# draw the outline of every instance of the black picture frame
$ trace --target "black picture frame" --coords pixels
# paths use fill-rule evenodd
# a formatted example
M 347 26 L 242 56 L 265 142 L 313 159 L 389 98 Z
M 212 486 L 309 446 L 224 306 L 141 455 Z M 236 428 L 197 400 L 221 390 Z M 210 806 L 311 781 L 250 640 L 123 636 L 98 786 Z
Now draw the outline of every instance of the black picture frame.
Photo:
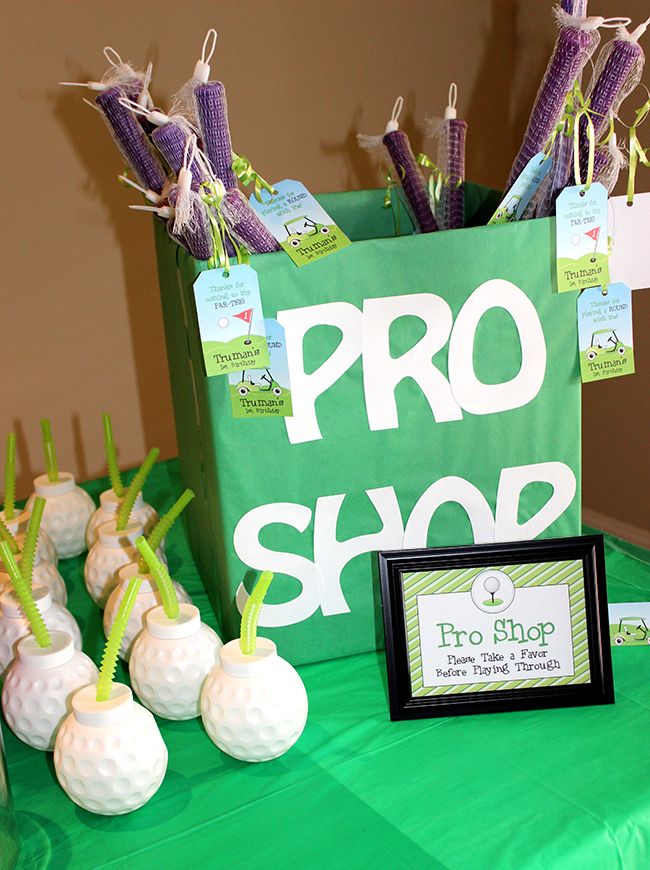
M 392 720 L 614 703 L 614 696 L 605 576 L 604 544 L 602 534 L 567 538 L 378 552 L 385 638 L 390 716 Z M 431 622 L 447 612 L 480 623 L 478 630 L 461 630 L 453 621 Z M 512 617 L 518 613 L 539 614 L 541 610 L 552 615 L 545 621 L 528 623 Z M 479 629 L 499 613 L 511 609 L 511 616 L 495 618 L 491 637 Z M 504 644 L 496 659 L 485 658 L 485 644 L 496 649 L 499 642 Z M 446 658 L 450 668 L 434 666 Z M 510 651 L 505 661 L 497 658 L 506 649 Z M 548 657 L 551 649 L 560 650 L 559 656 Z M 536 652 L 540 657 L 524 658 Z

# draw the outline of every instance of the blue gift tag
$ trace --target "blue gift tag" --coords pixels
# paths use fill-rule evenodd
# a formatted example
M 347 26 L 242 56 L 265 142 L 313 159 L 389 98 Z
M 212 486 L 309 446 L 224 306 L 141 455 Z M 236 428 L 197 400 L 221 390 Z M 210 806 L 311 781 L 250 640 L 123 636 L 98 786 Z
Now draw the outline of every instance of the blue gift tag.
M 607 285 L 609 281 L 608 248 L 608 207 L 607 190 L 597 181 L 587 189 L 583 186 L 574 186 L 563 189 L 556 202 L 556 247 L 558 292 L 563 292 Z
M 302 266 L 342 249 L 351 243 L 348 238 L 301 183 L 293 180 L 285 180 L 273 185 L 276 193 L 272 195 L 265 191 L 261 193 L 262 203 L 251 194 L 250 204 L 267 228 L 288 254 L 297 266 Z
M 208 376 L 226 374 L 244 369 L 266 367 L 269 363 L 269 354 L 257 275 L 249 265 L 237 264 L 227 269 L 214 269 L 201 272 L 194 284 L 194 294 L 206 372 Z
M 521 219 L 526 208 L 542 182 L 552 167 L 552 158 L 540 152 L 532 157 L 503 199 L 487 225 L 517 221 Z
M 614 283 L 605 288 L 597 287 L 586 289 L 578 298 L 578 328 L 581 376 L 583 382 L 599 380 L 635 373 L 633 349 L 632 306 L 631 289 L 623 283 Z

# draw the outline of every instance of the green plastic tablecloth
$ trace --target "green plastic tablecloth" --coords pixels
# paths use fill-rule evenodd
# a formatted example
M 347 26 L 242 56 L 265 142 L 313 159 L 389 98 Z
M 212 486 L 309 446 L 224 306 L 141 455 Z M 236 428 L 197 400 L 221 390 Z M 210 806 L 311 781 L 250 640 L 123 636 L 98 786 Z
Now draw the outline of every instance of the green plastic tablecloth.
M 199 720 L 177 723 L 158 720 L 170 756 L 164 784 L 147 805 L 131 815 L 110 818 L 92 815 L 71 803 L 57 784 L 51 756 L 26 747 L 5 729 L 7 761 L 22 842 L 21 868 L 184 868 L 188 867 L 349 868 L 539 868 L 543 870 L 594 868 L 641 868 L 650 866 L 650 783 L 648 753 L 650 714 L 650 648 L 613 648 L 616 702 L 613 706 L 482 715 L 393 723 L 389 722 L 384 657 L 378 652 L 300 667 L 310 700 L 309 718 L 301 740 L 282 758 L 254 766 L 224 756 L 210 742 Z M 650 600 L 650 553 L 607 537 L 608 590 L 612 601 Z M 83 557 L 60 563 L 69 588 L 69 606 L 82 626 L 85 651 L 98 663 L 103 643 L 100 614 L 87 596 L 83 583 Z M 216 625 L 179 523 L 169 536 L 168 553 L 173 576 L 185 585 L 209 625 Z M 159 464 L 147 484 L 146 499 L 165 510 L 182 489 L 176 460 Z M 95 498 L 107 481 L 94 481 L 86 486 Z

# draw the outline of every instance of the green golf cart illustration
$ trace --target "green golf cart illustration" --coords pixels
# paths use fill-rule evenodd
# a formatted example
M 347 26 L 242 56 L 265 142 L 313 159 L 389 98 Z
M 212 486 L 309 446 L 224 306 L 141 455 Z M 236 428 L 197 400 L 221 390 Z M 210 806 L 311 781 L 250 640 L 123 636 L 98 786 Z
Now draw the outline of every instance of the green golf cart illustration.
M 590 345 L 585 352 L 586 358 L 591 361 L 596 358 L 599 354 L 606 353 L 617 353 L 622 356 L 626 351 L 624 344 L 619 339 L 614 329 L 610 328 L 596 331 L 592 334 Z
M 285 223 L 284 228 L 287 234 L 286 242 L 294 247 L 298 247 L 301 243 L 304 237 L 321 234 L 326 236 L 330 231 L 330 227 L 316 222 L 307 216 L 301 216 Z
M 627 642 L 646 643 L 650 643 L 650 631 L 644 619 L 640 617 L 624 617 L 619 620 L 618 626 L 610 626 L 610 631 L 613 630 L 612 640 L 615 644 L 620 646 Z
M 255 383 L 252 379 L 250 375 L 246 376 L 246 370 L 242 370 L 242 376 L 241 381 L 237 384 L 236 389 L 239 395 L 243 397 L 248 395 L 251 392 L 271 392 L 276 396 L 282 395 L 282 388 L 278 382 L 274 380 L 268 367 L 260 378 L 259 382 Z
M 498 223 L 513 222 L 517 220 L 517 213 L 523 198 L 515 194 L 510 197 L 497 211 L 494 217 L 494 223 Z

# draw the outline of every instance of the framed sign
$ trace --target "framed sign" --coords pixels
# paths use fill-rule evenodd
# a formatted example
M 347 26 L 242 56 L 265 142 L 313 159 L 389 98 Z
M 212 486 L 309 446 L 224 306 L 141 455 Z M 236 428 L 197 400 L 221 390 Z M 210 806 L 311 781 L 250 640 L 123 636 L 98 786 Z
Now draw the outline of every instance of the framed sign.
M 386 551 L 378 553 L 385 633 L 390 710 L 392 720 L 499 711 L 614 703 L 605 578 L 603 536 L 579 537 L 432 549 Z

